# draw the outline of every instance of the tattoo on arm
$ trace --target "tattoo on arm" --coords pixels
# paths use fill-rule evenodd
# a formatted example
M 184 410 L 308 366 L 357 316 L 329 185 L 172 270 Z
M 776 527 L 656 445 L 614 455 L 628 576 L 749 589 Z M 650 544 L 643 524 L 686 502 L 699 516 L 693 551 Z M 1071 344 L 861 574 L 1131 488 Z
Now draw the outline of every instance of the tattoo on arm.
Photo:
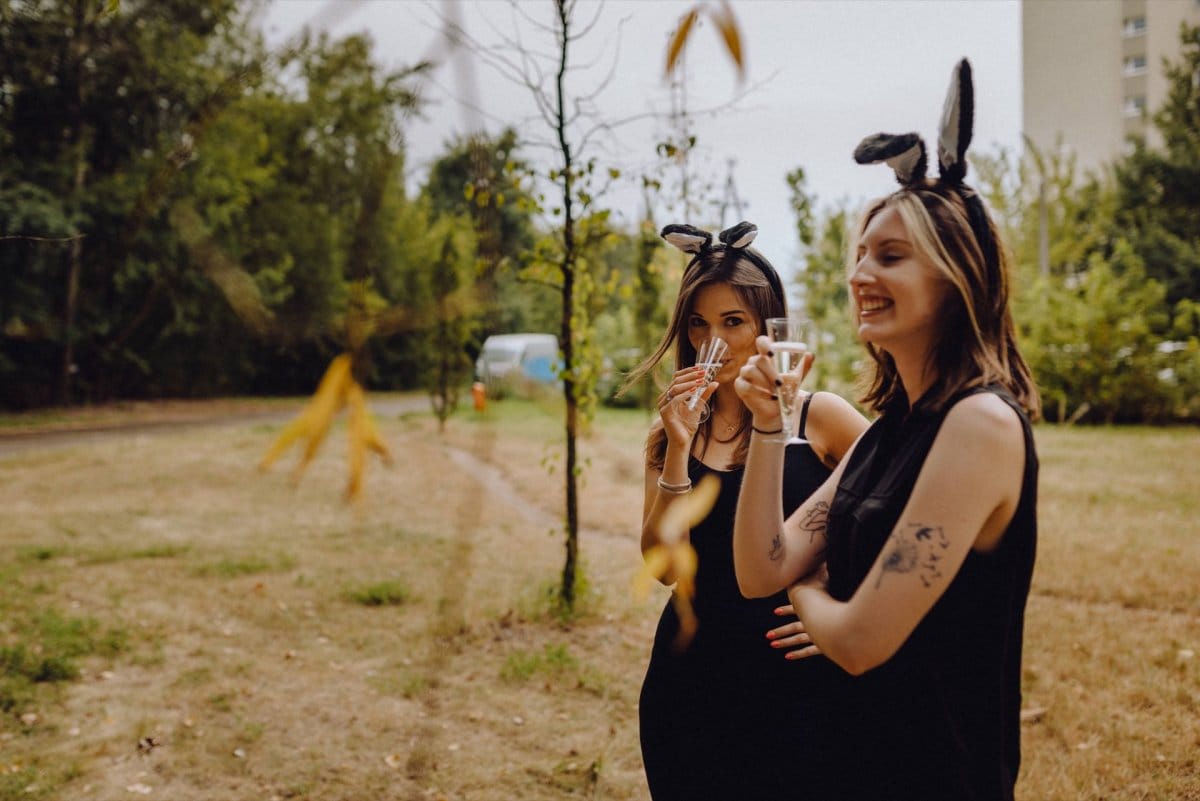
M 783 558 L 783 544 L 781 534 L 776 534 L 771 543 L 768 553 L 768 557 L 770 561 L 778 561 Z
M 879 587 L 884 575 L 889 572 L 904 573 L 915 573 L 925 587 L 930 587 L 943 575 L 939 565 L 950 542 L 942 527 L 910 522 L 905 529 L 894 533 L 885 546 L 885 557 L 875 587 Z
M 829 508 L 829 504 L 823 501 L 818 501 L 804 516 L 800 523 L 800 529 L 809 533 L 809 544 L 813 542 L 818 534 L 827 540 L 827 527 Z

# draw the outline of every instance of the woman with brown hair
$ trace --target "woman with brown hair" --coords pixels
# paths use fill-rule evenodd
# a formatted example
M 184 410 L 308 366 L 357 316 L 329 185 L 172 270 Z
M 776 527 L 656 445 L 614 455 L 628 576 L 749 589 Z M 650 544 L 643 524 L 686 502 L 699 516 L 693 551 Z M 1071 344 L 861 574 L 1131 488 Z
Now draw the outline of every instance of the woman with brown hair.
M 865 401 L 880 414 L 823 486 L 786 518 L 774 502 L 784 482 L 778 445 L 758 435 L 752 438 L 735 524 L 735 566 L 740 589 L 751 598 L 786 589 L 815 653 L 822 653 L 843 670 L 829 689 L 839 708 L 826 729 L 839 754 L 830 797 L 863 799 L 1012 799 L 1020 760 L 1019 723 L 1023 620 L 1036 549 L 1037 459 L 1029 420 L 1038 414 L 1038 395 L 1018 348 L 1008 302 L 1008 264 L 994 225 L 975 192 L 964 184 L 972 102 L 969 64 L 958 64 L 942 123 L 938 180 L 926 179 L 924 145 L 915 134 L 870 136 L 854 154 L 860 162 L 888 161 L 903 187 L 867 208 L 857 232 L 847 270 L 858 334 L 875 364 Z M 751 358 L 735 383 L 758 429 L 776 425 L 779 410 L 769 399 L 778 376 L 766 354 L 771 344 L 760 338 L 758 355 Z
M 823 698 L 820 673 L 832 667 L 815 660 L 794 661 L 802 630 L 782 592 L 755 601 L 741 597 L 734 575 L 732 545 L 733 517 L 751 433 L 750 414 L 732 386 L 739 371 L 753 353 L 766 319 L 786 315 L 786 300 L 780 278 L 767 260 L 749 246 L 757 229 L 745 222 L 720 234 L 721 244 L 713 245 L 711 234 L 691 226 L 673 225 L 664 229 L 663 238 L 694 256 L 686 268 L 669 326 L 654 353 L 627 379 L 626 387 L 649 374 L 673 351 L 675 371 L 659 400 L 659 417 L 652 423 L 645 448 L 645 489 L 641 545 L 644 555 L 661 544 L 662 519 L 705 477 L 715 477 L 721 487 L 713 508 L 684 535 L 697 554 L 694 607 L 698 624 L 694 637 L 681 647 L 678 637 L 682 627 L 675 602 L 668 602 L 660 618 L 639 702 L 642 755 L 653 799 L 736 799 L 758 801 L 780 798 L 795 789 L 797 743 L 819 748 L 811 727 Z M 822 483 L 867 422 L 841 397 L 824 392 L 806 395 L 798 426 L 810 442 L 779 448 L 788 488 L 778 490 L 772 504 L 787 513 Z M 729 347 L 712 383 L 704 383 L 704 370 L 693 367 L 700 344 L 712 335 L 722 337 Z M 687 399 L 698 390 L 704 401 L 689 409 Z

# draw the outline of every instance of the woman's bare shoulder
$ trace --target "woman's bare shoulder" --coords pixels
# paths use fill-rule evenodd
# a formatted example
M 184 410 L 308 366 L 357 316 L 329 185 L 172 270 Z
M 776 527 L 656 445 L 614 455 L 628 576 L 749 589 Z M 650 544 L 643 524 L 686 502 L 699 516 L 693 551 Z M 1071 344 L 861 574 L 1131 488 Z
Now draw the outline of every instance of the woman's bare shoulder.
M 849 402 L 841 396 L 830 392 L 818 391 L 813 394 L 809 403 L 809 415 L 806 430 L 820 458 L 831 467 L 841 460 L 868 424 L 868 420 Z

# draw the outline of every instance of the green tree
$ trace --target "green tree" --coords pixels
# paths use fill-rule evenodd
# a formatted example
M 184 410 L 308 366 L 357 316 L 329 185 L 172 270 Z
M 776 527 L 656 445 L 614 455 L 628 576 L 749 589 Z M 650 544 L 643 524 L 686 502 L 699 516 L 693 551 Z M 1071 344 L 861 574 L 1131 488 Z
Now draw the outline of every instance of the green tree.
M 537 327 L 531 320 L 541 315 L 530 309 L 533 304 L 552 305 L 554 296 L 543 287 L 530 285 L 520 280 L 520 271 L 527 253 L 533 245 L 535 234 L 532 217 L 533 203 L 519 178 L 529 167 L 517 154 L 516 131 L 507 129 L 494 138 L 480 133 L 452 143 L 446 153 L 433 163 L 422 193 L 429 200 L 434 215 L 453 214 L 469 219 L 478 243 L 477 291 L 479 296 L 480 334 L 515 332 Z
M 1 301 L 4 403 L 26 405 L 103 395 L 114 375 L 126 369 L 145 375 L 147 359 L 132 342 L 134 333 L 161 307 L 168 323 L 186 315 L 187 279 L 166 267 L 174 262 L 161 203 L 162 189 L 189 159 L 192 145 L 205 134 L 207 121 L 257 79 L 252 64 L 256 44 L 233 0 L 194 2 L 126 2 L 117 14 L 97 0 L 32 0 L 0 7 L 0 52 L 5 53 L 5 81 L 0 100 L 0 233 L 7 237 L 0 247 L 0 261 L 21 291 Z M 33 237 L 47 237 L 69 237 L 65 243 L 47 243 Z
M 1167 301 L 1173 305 L 1183 299 L 1200 300 L 1200 180 L 1200 77 L 1200 26 L 1182 25 L 1180 30 L 1181 52 L 1179 61 L 1165 64 L 1165 76 L 1169 84 L 1167 98 L 1152 119 L 1162 139 L 1162 148 L 1150 147 L 1144 139 L 1134 139 L 1132 152 L 1114 165 L 1117 193 L 1116 222 L 1121 236 L 1128 240 L 1145 263 L 1147 274 L 1163 283 L 1167 291 Z
M 423 329 L 420 343 L 422 383 L 429 394 L 441 430 L 458 405 L 459 394 L 470 378 L 473 364 L 467 349 L 475 337 L 476 321 L 472 312 L 477 305 L 475 274 L 475 242 L 470 228 L 459 218 L 447 214 L 437 218 L 423 238 L 422 246 L 412 245 L 418 253 L 428 253 L 426 263 L 432 267 L 422 274 L 431 310 L 428 323 Z
M 786 175 L 790 201 L 796 221 L 796 230 L 803 261 L 799 277 L 802 293 L 800 313 L 809 318 L 816 328 L 817 344 L 812 376 L 807 382 L 811 387 L 829 390 L 852 399 L 857 370 L 864 354 L 851 325 L 846 269 L 849 235 L 849 213 L 843 208 L 834 208 L 821 213 L 816 210 L 817 198 L 808 191 L 804 170 L 798 167 Z

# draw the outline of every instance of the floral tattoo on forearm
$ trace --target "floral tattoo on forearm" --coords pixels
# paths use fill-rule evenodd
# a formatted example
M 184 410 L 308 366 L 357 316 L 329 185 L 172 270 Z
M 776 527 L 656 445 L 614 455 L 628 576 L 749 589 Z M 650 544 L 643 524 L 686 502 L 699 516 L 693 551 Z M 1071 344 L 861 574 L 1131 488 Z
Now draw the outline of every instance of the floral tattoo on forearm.
M 941 562 L 950 544 L 949 538 L 941 527 L 918 523 L 908 523 L 906 528 L 893 534 L 885 546 L 886 554 L 875 587 L 879 587 L 884 575 L 889 572 L 902 573 L 915 573 L 925 587 L 932 587 L 934 582 L 942 577 Z
M 809 544 L 813 542 L 818 534 L 824 539 L 827 539 L 827 527 L 829 508 L 829 504 L 823 501 L 818 501 L 813 506 L 803 517 L 800 524 L 801 530 L 809 533 Z
M 809 544 L 813 543 L 819 533 L 827 545 L 827 525 L 829 509 L 829 504 L 823 501 L 818 501 L 805 513 L 800 522 L 800 530 L 809 533 Z M 772 540 L 768 550 L 768 558 L 772 561 L 778 561 L 783 558 L 784 551 L 782 535 L 777 534 Z M 826 549 L 823 545 L 822 552 Z

